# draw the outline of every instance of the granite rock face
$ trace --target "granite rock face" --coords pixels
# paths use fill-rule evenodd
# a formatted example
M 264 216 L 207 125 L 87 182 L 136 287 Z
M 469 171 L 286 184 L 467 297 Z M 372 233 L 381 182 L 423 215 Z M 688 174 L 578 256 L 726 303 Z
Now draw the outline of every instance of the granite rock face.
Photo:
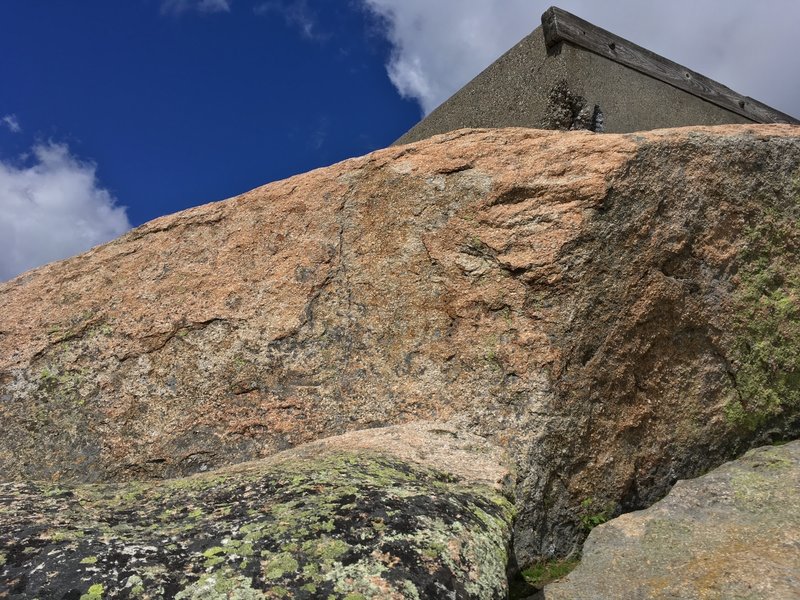
M 0 599 L 95 600 L 106 598 L 238 600 L 275 598 L 500 599 L 507 597 L 506 569 L 509 558 L 514 509 L 506 485 L 509 471 L 493 460 L 500 455 L 480 438 L 434 425 L 390 428 L 375 436 L 362 432 L 285 452 L 268 459 L 170 481 L 66 486 L 52 483 L 0 483 Z M 445 460 L 455 461 L 452 469 L 442 470 L 433 467 Z M 384 448 L 375 450 L 377 436 Z
M 610 598 L 637 600 L 675 599 L 734 600 L 755 599 L 788 600 L 800 597 L 800 440 L 780 447 L 762 447 L 697 479 L 679 482 L 667 496 L 647 510 L 626 514 L 594 529 L 585 544 L 582 563 L 563 581 L 545 588 L 545 600 L 606 600 Z
M 517 481 L 516 552 L 521 563 L 538 556 L 565 555 L 583 541 L 587 521 L 650 505 L 680 478 L 693 477 L 759 443 L 800 432 L 800 306 L 800 129 L 789 126 L 725 126 L 618 135 L 514 129 L 462 131 L 382 151 L 259 188 L 238 197 L 158 219 L 81 256 L 34 270 L 0 286 L 0 475 L 8 482 L 92 483 L 178 477 L 258 458 L 330 435 L 431 419 L 485 438 L 513 457 Z

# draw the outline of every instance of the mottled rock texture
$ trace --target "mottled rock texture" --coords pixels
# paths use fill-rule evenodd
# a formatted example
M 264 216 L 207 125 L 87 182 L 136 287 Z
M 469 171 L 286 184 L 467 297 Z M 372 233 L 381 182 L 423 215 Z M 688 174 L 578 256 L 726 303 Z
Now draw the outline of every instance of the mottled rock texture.
M 502 487 L 508 472 L 491 458 L 497 454 L 484 441 L 450 429 L 432 426 L 420 428 L 394 428 L 380 433 L 386 448 L 380 451 L 367 449 L 374 444 L 370 431 L 282 453 L 269 459 L 164 482 L 143 482 L 66 486 L 53 483 L 0 483 L 0 599 L 70 600 L 133 599 L 255 600 L 264 598 L 399 599 L 505 599 L 514 507 Z M 464 477 L 430 467 L 446 456 L 470 465 Z M 424 453 L 419 462 L 402 459 L 402 455 Z
M 93 482 L 175 477 L 272 454 L 302 443 L 355 430 L 421 420 L 447 421 L 505 448 L 516 462 L 518 507 L 515 543 L 521 561 L 575 550 L 585 535 L 585 523 L 653 503 L 679 479 L 694 476 L 758 443 L 798 433 L 800 408 L 800 129 L 789 126 L 725 126 L 618 135 L 514 129 L 461 131 L 402 147 L 391 148 L 260 188 L 238 197 L 159 219 L 84 255 L 27 273 L 0 287 L 0 471 L 6 481 Z
M 624 515 L 594 529 L 585 544 L 582 562 L 564 581 L 545 588 L 545 600 L 606 600 L 614 597 L 632 600 L 665 600 L 670 599 L 737 600 L 754 599 L 789 600 L 800 598 L 800 445 L 799 441 L 779 447 L 764 447 L 749 452 L 743 457 L 697 479 L 679 482 L 667 496 L 649 509 Z

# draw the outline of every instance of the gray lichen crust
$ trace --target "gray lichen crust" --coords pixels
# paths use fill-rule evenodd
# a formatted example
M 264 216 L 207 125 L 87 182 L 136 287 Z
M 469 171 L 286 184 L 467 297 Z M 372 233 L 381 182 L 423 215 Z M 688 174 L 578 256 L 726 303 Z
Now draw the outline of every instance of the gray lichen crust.
M 593 530 L 585 544 L 582 563 L 562 582 L 546 587 L 546 600 L 601 600 L 623 598 L 631 600 L 684 599 L 725 600 L 792 599 L 800 597 L 800 440 L 782 446 L 761 448 L 748 452 L 745 456 L 695 480 L 679 482 L 665 499 L 646 510 L 625 515 Z
M 452 475 L 371 452 L 335 451 L 313 459 L 261 463 L 165 482 L 59 487 L 53 484 L 9 483 L 0 485 L 0 598 L 23 599 L 99 600 L 103 598 L 247 599 L 266 598 L 457 598 L 472 599 L 506 598 L 506 573 L 513 515 L 512 505 L 501 493 L 488 486 L 465 484 Z

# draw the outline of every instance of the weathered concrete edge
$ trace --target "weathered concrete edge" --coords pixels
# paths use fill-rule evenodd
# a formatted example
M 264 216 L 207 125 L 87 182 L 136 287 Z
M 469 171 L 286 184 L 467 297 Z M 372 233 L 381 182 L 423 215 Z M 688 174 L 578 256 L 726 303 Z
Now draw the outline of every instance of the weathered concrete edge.
M 557 7 L 550 7 L 542 14 L 542 25 L 547 47 L 551 48 L 562 42 L 568 42 L 670 85 L 758 123 L 768 124 L 773 123 L 800 124 L 800 120 L 749 97 L 738 93 L 724 85 L 614 34 Z

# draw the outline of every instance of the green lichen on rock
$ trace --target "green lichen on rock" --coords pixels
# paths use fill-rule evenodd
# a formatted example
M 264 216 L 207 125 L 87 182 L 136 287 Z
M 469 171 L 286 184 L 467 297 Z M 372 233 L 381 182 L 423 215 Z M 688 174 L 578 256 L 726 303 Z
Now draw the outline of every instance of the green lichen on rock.
M 449 474 L 374 453 L 337 451 L 309 460 L 295 459 L 249 465 L 174 481 L 72 487 L 27 483 L 0 484 L 0 546 L 5 563 L 0 568 L 0 588 L 12 589 L 9 598 L 102 598 L 171 597 L 184 599 L 327 598 L 505 598 L 506 577 L 513 511 L 510 501 L 489 486 L 460 484 Z
M 81 595 L 80 600 L 102 600 L 105 590 L 104 586 L 101 584 L 92 584 L 89 588 L 85 594 Z
M 209 574 L 205 574 L 195 583 L 190 585 L 175 595 L 175 600 L 215 600 L 219 599 L 234 600 L 260 600 L 265 597 L 264 593 L 252 587 L 251 578 L 237 573 L 231 569 L 222 569 Z
M 784 202 L 779 206 L 770 203 L 768 199 L 749 232 L 745 248 L 740 256 L 739 284 L 734 301 L 736 310 L 734 326 L 737 333 L 735 344 L 737 394 L 731 398 L 726 408 L 726 415 L 730 421 L 748 430 L 754 430 L 774 420 L 788 409 L 800 406 L 800 177 L 795 176 L 791 184 L 793 189 L 779 196 Z
M 581 562 L 576 558 L 566 558 L 568 559 L 553 560 L 535 564 L 522 572 L 522 574 L 529 583 L 534 586 L 539 588 L 549 583 L 562 578 L 570 573 Z

